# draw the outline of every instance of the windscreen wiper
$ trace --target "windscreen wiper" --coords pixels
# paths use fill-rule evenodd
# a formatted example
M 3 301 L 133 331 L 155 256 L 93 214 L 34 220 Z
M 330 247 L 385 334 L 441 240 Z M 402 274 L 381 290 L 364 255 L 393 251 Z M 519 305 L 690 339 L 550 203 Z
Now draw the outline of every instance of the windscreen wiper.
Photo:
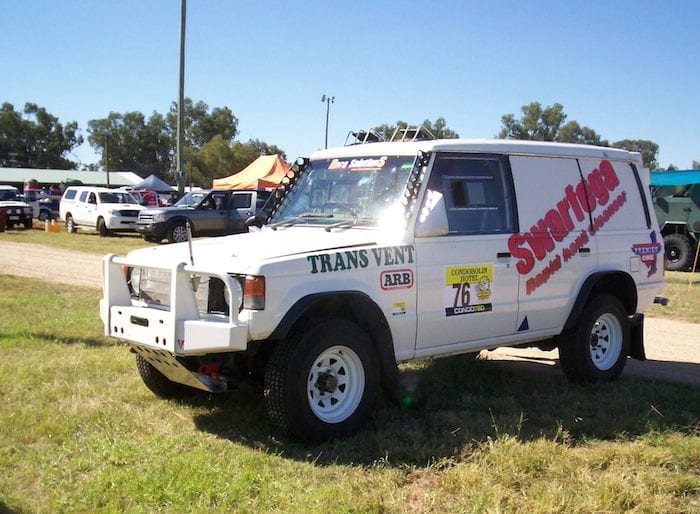
M 349 219 L 343 220 L 325 227 L 325 231 L 328 232 L 335 228 L 348 227 L 359 225 L 367 225 L 376 223 L 377 218 L 369 217 L 364 217 L 360 218 Z
M 307 213 L 298 216 L 283 220 L 279 222 L 272 224 L 268 225 L 268 227 L 274 230 L 277 230 L 277 228 L 284 227 L 292 226 L 300 222 L 305 222 L 309 219 L 320 218 L 331 218 L 334 216 L 331 214 L 319 214 Z

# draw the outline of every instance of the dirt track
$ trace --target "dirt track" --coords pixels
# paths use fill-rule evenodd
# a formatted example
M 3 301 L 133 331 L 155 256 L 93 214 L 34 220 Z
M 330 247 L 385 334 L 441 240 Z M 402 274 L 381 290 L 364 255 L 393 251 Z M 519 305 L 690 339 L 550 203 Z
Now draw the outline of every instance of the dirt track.
M 647 318 L 645 322 L 645 344 L 647 360 L 642 362 L 630 359 L 623 376 L 637 376 L 645 378 L 700 385 L 700 324 L 696 324 L 660 318 Z M 101 256 L 97 255 L 32 244 L 8 242 L 0 240 L 0 273 L 35 278 L 68 285 L 99 288 L 101 284 Z M 502 365 L 517 365 L 518 369 L 559 372 L 556 365 L 558 357 L 557 351 L 545 352 L 533 349 L 501 348 L 491 352 L 482 352 L 482 356 L 490 360 L 505 361 Z

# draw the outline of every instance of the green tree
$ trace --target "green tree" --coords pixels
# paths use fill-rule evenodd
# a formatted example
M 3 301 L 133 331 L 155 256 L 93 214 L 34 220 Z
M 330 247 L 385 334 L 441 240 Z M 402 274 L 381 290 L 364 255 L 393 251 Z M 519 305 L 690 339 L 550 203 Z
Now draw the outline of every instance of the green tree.
M 602 146 L 609 146 L 608 140 L 601 139 L 601 136 L 588 127 L 581 127 L 577 121 L 571 121 L 561 126 L 556 137 L 556 141 L 563 142 L 581 144 L 588 144 Z
M 13 104 L 5 102 L 0 109 L 0 165 L 11 167 L 26 167 L 64 169 L 73 169 L 77 168 L 77 163 L 67 158 L 69 153 L 83 142 L 82 136 L 78 135 L 78 124 L 73 121 L 64 125 L 44 108 L 32 103 L 26 103 L 22 113 L 15 111 Z
M 695 161 L 695 159 L 692 163 L 692 169 L 700 169 L 700 161 Z
M 201 148 L 215 136 L 220 135 L 224 141 L 232 141 L 238 133 L 237 126 L 239 121 L 228 107 L 215 107 L 210 112 L 207 104 L 201 100 L 195 103 L 189 98 L 185 98 L 185 126 L 184 137 L 186 146 L 198 149 Z M 166 117 L 169 131 L 175 141 L 177 121 L 177 103 L 173 102 Z
M 563 106 L 558 103 L 545 108 L 538 102 L 533 102 L 521 108 L 523 115 L 520 119 L 516 119 L 513 113 L 504 115 L 501 119 L 502 127 L 498 137 L 503 139 L 507 138 L 512 139 L 530 140 L 551 141 L 556 141 L 560 128 L 567 117 L 563 110 Z
M 458 138 L 459 136 L 456 132 L 448 127 L 446 121 L 443 117 L 439 117 L 433 123 L 428 119 L 424 120 L 422 124 L 418 125 L 412 125 L 404 121 L 399 120 L 394 125 L 384 124 L 374 127 L 372 130 L 378 133 L 384 140 L 389 141 L 397 129 L 404 129 L 409 127 L 421 127 L 426 129 L 437 139 L 449 139 Z
M 154 174 L 166 179 L 172 166 L 174 151 L 173 141 L 168 132 L 164 117 L 155 111 L 147 120 L 141 112 L 135 111 L 122 114 L 111 111 L 106 118 L 88 121 L 88 141 L 94 149 L 102 154 L 101 164 L 104 168 L 108 164 L 110 170 L 126 170 L 133 171 L 143 177 Z
M 637 140 L 626 139 L 614 142 L 611 146 L 613 147 L 641 153 L 644 165 L 650 169 L 657 169 L 658 167 L 657 157 L 659 146 L 655 143 L 649 140 Z

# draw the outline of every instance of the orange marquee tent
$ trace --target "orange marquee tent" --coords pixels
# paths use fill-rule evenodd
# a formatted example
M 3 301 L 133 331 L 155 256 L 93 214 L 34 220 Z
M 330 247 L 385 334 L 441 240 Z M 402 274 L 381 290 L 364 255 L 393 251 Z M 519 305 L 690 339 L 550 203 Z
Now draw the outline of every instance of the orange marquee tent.
M 289 165 L 276 154 L 272 155 L 260 156 L 243 170 L 230 176 L 213 180 L 213 188 L 234 189 L 250 189 L 273 188 L 277 187 L 289 169 Z

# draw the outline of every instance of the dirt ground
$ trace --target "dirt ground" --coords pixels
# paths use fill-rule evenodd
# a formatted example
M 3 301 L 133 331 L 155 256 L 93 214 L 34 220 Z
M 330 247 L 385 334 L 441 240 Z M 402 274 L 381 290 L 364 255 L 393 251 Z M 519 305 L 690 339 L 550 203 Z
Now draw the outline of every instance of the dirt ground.
M 689 323 L 661 318 L 645 318 L 645 337 L 646 361 L 628 360 L 623 376 L 636 376 L 651 379 L 700 385 L 700 324 Z M 35 278 L 68 285 L 100 288 L 101 284 L 101 256 L 40 245 L 0 241 L 0 273 Z M 494 351 L 482 352 L 482 358 L 496 361 L 503 366 L 514 366 L 523 371 L 560 373 L 557 366 L 558 354 L 556 350 L 548 352 L 531 349 L 500 348 Z

